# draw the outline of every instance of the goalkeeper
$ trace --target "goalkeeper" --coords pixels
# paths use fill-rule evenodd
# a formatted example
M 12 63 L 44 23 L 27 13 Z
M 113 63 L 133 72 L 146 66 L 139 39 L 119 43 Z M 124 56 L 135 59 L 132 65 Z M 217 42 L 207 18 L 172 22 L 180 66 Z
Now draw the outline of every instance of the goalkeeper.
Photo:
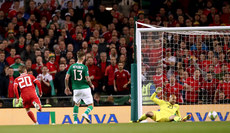
M 171 95 L 169 99 L 169 102 L 164 101 L 157 98 L 156 97 L 157 94 L 162 91 L 162 89 L 161 87 L 157 87 L 155 92 L 152 94 L 151 99 L 154 102 L 160 106 L 160 111 L 151 111 L 144 114 L 135 122 L 140 122 L 147 119 L 148 117 L 157 122 L 169 122 L 173 121 L 180 122 L 184 122 L 189 119 L 190 119 L 191 115 L 188 115 L 183 118 L 182 119 L 180 113 L 179 109 L 179 105 L 174 103 L 176 103 L 176 97 L 175 95 Z

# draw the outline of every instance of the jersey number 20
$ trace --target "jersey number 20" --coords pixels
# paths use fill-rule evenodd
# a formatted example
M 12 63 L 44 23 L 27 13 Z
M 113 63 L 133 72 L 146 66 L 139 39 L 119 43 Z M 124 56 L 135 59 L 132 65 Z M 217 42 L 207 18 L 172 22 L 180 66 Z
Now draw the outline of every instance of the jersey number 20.
M 73 70 L 74 71 L 74 80 L 78 80 L 79 81 L 82 80 L 82 70 L 76 70 L 76 69 Z M 79 77 L 78 79 L 77 77 Z M 77 75 L 77 74 L 79 74 Z M 79 76 L 78 76 L 79 75 Z
M 31 78 L 28 76 L 24 77 L 17 79 L 19 80 L 19 84 L 20 88 L 22 88 L 32 86 Z

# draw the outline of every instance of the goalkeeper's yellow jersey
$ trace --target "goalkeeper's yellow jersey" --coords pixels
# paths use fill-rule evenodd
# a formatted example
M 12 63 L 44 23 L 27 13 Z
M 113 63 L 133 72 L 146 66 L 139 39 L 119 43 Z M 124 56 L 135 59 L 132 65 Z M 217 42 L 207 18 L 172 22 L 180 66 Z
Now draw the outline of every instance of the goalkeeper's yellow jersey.
M 157 98 L 156 97 L 157 94 L 154 92 L 151 97 L 151 100 L 160 106 L 160 110 L 159 113 L 165 116 L 170 116 L 175 115 L 181 117 L 179 109 L 179 105 L 177 104 L 172 105 L 172 104 L 163 100 L 161 100 Z

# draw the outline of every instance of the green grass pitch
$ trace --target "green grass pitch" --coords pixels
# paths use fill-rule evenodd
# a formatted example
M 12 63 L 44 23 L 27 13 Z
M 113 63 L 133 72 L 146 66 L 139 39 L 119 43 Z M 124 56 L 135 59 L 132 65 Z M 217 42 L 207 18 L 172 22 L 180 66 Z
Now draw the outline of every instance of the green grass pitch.
M 157 133 L 163 133 L 161 132 L 170 133 L 229 133 L 230 131 L 230 121 L 226 122 L 194 122 L 178 123 L 174 122 L 168 123 L 132 123 L 110 124 L 90 124 L 68 125 L 38 125 L 16 126 L 0 126 L 0 132 L 3 133 L 152 133 L 150 132 Z

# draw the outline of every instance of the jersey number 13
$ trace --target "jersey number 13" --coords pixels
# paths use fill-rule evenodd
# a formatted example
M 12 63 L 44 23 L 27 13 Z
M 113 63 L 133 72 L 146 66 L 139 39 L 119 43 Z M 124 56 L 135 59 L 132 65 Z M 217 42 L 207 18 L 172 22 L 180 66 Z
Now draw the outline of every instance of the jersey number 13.
M 82 80 L 82 70 L 77 70 L 75 69 L 73 70 L 74 74 L 74 80 L 78 80 L 78 81 Z

